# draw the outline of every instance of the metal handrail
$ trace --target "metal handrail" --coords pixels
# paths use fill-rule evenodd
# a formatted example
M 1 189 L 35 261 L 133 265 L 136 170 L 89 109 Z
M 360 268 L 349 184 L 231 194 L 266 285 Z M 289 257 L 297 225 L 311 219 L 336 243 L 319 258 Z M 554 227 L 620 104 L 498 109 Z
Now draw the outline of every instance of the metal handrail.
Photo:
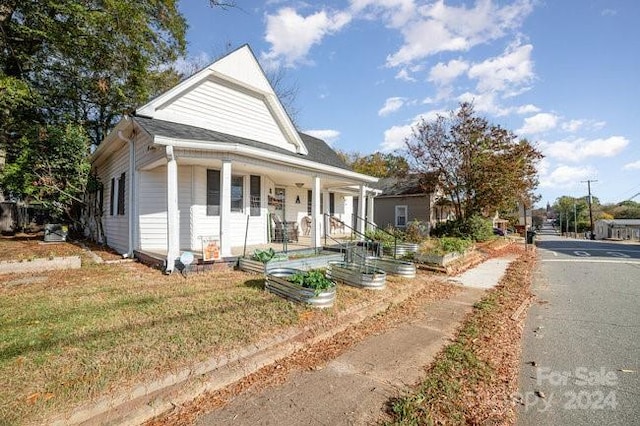
M 386 234 L 392 236 L 394 239 L 394 244 L 393 257 L 396 258 L 398 238 L 396 234 L 390 232 L 382 228 L 381 228 L 374 223 L 369 221 L 365 218 L 360 217 L 356 214 L 354 212 L 353 217 L 357 220 L 362 220 L 365 224 L 365 228 L 367 224 L 368 225 L 371 225 L 374 229 L 374 231 L 381 231 Z
M 337 220 L 343 225 L 350 230 L 352 234 L 362 237 L 363 241 L 367 244 L 367 250 L 371 250 L 376 256 L 380 256 L 380 249 L 382 245 L 381 243 L 375 240 L 360 232 L 340 219 L 330 215 L 331 214 L 323 213 L 323 217 L 325 222 L 325 230 L 324 234 L 325 238 L 325 247 L 327 244 L 327 238 L 329 238 L 337 243 L 342 247 L 343 243 L 334 238 L 328 234 L 327 230 L 327 226 L 328 220 L 332 217 Z M 378 251 L 373 248 L 369 247 L 369 244 L 378 245 Z

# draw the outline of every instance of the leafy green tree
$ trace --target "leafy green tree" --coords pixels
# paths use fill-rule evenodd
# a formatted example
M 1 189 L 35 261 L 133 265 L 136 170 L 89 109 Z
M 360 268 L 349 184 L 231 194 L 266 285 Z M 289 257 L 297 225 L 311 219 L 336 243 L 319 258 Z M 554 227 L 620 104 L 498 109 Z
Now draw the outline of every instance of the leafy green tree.
M 0 4 L 0 150 L 6 154 L 6 165 L 0 176 L 4 190 L 25 201 L 36 200 L 48 205 L 59 214 L 70 215 L 73 201 L 80 201 L 86 183 L 88 167 L 87 141 L 98 145 L 121 116 L 176 83 L 180 77 L 171 64 L 186 51 L 186 21 L 177 8 L 177 0 L 86 0 L 2 0 Z M 208 0 L 212 7 L 234 7 L 234 2 Z
M 30 200 L 41 203 L 63 219 L 73 220 L 72 207 L 75 203 L 82 202 L 90 169 L 90 165 L 87 160 L 89 141 L 85 130 L 80 125 L 68 124 L 64 126 L 54 125 L 34 129 L 35 134 L 26 134 L 18 141 L 19 153 L 13 162 L 7 164 L 3 172 L 1 183 L 11 193 L 20 195 Z
M 383 178 L 395 176 L 400 177 L 404 176 L 408 173 L 409 167 L 408 163 L 404 157 L 388 153 L 382 153 L 378 152 L 367 155 L 362 155 L 358 153 L 347 153 L 338 151 L 338 153 L 345 163 L 352 167 L 354 171 L 376 177 Z
M 478 214 L 486 216 L 497 212 L 510 212 L 518 202 L 524 202 L 529 206 L 536 198 L 534 191 L 538 184 L 536 164 L 544 156 L 525 139 L 519 139 L 510 131 L 489 123 L 485 118 L 477 117 L 471 103 L 462 103 L 457 111 L 451 111 L 448 116 L 439 115 L 434 121 L 423 120 L 413 128 L 413 136 L 406 140 L 406 146 L 412 161 L 412 168 L 421 173 L 437 173 L 441 190 L 451 199 L 458 217 L 466 219 Z

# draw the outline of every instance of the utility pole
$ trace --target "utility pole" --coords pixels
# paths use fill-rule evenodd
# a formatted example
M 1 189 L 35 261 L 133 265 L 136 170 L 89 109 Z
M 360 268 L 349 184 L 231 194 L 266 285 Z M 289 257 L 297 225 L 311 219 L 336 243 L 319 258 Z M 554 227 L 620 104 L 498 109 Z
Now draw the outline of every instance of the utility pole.
M 591 182 L 597 182 L 597 180 L 588 180 L 584 181 L 580 181 L 583 183 L 587 182 L 588 186 L 588 202 L 590 221 L 590 239 L 593 240 L 595 239 L 594 228 L 593 216 L 592 209 L 592 204 L 591 187 Z
M 574 198 L 574 235 L 575 233 L 574 238 L 577 238 L 577 214 L 576 201 Z

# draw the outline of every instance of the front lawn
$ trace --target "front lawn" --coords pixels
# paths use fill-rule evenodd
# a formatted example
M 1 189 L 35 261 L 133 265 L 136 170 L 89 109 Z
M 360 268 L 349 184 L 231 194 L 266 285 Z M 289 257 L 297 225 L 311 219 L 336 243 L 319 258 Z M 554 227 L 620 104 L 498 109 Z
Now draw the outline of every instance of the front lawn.
M 319 320 L 331 320 L 338 312 L 367 301 L 377 300 L 413 284 L 407 280 L 390 280 L 386 292 L 369 292 L 339 285 L 336 305 L 331 309 L 319 311 L 292 304 L 264 291 L 262 277 L 237 271 L 221 271 L 190 275 L 186 280 L 179 275 L 167 276 L 137 263 L 109 265 L 89 264 L 78 270 L 49 272 L 40 274 L 0 276 L 0 384 L 0 424 L 38 423 L 96 397 L 123 390 L 139 382 L 145 382 L 275 334 L 289 327 Z

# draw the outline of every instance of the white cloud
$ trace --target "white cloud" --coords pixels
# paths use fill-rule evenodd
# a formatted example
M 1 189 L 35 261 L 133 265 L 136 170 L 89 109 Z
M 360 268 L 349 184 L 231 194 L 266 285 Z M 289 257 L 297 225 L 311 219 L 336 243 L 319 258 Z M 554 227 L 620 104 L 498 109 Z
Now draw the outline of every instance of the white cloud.
M 285 66 L 290 67 L 309 62 L 306 57 L 312 46 L 321 42 L 324 37 L 337 32 L 350 22 L 351 15 L 344 12 L 328 12 L 323 10 L 305 17 L 298 14 L 293 8 L 282 8 L 274 15 L 267 15 L 265 40 L 271 44 L 271 49 L 267 52 L 262 54 L 262 59 L 268 63 L 273 62 L 283 61 Z
M 623 167 L 624 170 L 640 170 L 640 160 L 634 162 L 625 164 Z
M 385 116 L 390 114 L 396 111 L 402 107 L 405 103 L 406 99 L 401 97 L 391 97 L 386 100 L 385 104 L 378 112 L 378 116 Z
M 469 69 L 469 65 L 466 61 L 460 60 L 452 60 L 445 64 L 441 62 L 432 67 L 429 73 L 428 81 L 433 82 L 438 85 L 447 85 Z
M 509 114 L 509 109 L 503 108 L 499 106 L 496 100 L 496 95 L 494 92 L 480 93 L 465 92 L 457 97 L 458 102 L 467 102 L 472 103 L 476 112 L 491 114 L 497 116 L 503 116 Z
M 386 152 L 393 151 L 397 149 L 401 149 L 405 147 L 405 139 L 412 135 L 412 125 L 405 125 L 403 126 L 394 126 L 388 129 L 384 133 L 384 140 L 381 146 L 381 151 Z
M 491 91 L 508 92 L 506 96 L 520 93 L 524 90 L 528 90 L 527 86 L 534 78 L 533 63 L 531 59 L 532 45 L 528 44 L 526 45 L 515 45 L 511 46 L 500 56 L 488 59 L 480 63 L 472 65 L 468 73 L 469 78 L 477 79 L 478 81 L 476 90 L 482 93 Z
M 524 123 L 523 127 L 517 130 L 516 133 L 521 134 L 532 134 L 541 133 L 553 129 L 557 126 L 558 120 L 558 116 L 548 113 L 539 113 L 535 115 L 524 119 Z
M 382 18 L 388 22 L 391 27 L 398 28 L 406 24 L 409 20 L 415 16 L 416 10 L 416 6 L 413 0 L 351 0 L 351 10 L 355 13 L 359 14 L 362 18 L 373 20 Z
M 407 81 L 409 82 L 413 82 L 417 81 L 416 79 L 411 76 L 406 68 L 402 68 L 396 75 L 395 78 L 401 80 Z
M 388 129 L 384 133 L 384 140 L 380 145 L 380 151 L 387 152 L 405 148 L 405 139 L 411 137 L 413 134 L 413 128 L 423 120 L 428 122 L 433 121 L 439 116 L 447 116 L 449 112 L 442 110 L 432 110 L 414 117 L 409 124 L 400 126 L 394 126 Z
M 330 145 L 332 145 L 338 140 L 340 136 L 340 132 L 336 130 L 326 129 L 322 130 L 318 129 L 319 130 L 306 130 L 303 132 L 309 135 L 323 140 Z
M 398 51 L 387 57 L 387 65 L 392 67 L 413 62 L 442 51 L 465 51 L 476 45 L 500 38 L 509 31 L 519 28 L 524 20 L 533 8 L 533 2 L 529 0 L 517 0 L 511 4 L 501 7 L 490 0 L 478 0 L 471 9 L 464 6 L 446 6 L 443 0 L 439 0 L 432 3 L 417 7 L 413 15 L 403 21 L 395 15 L 389 21 L 390 26 L 401 30 L 404 40 L 404 44 Z M 383 1 L 367 2 L 363 3 L 375 3 L 382 8 L 387 3 L 397 3 L 399 2 Z M 405 10 L 411 10 L 408 5 Z
M 523 114 L 521 115 L 527 114 L 536 113 L 540 111 L 540 110 L 541 109 L 536 106 L 531 104 L 527 104 L 516 108 L 516 113 L 519 114 Z
M 562 129 L 569 132 L 574 133 L 578 131 L 585 123 L 584 120 L 571 120 L 562 124 Z
M 575 167 L 564 165 L 558 165 L 551 173 L 545 174 L 541 173 L 540 182 L 540 187 L 561 188 L 569 188 L 574 187 L 579 184 L 581 180 L 585 180 L 591 178 L 596 174 L 596 170 L 590 166 Z
M 617 10 L 613 9 L 606 8 L 601 11 L 601 15 L 604 16 L 614 16 L 618 14 Z
M 578 162 L 590 157 L 612 157 L 617 155 L 624 150 L 629 143 L 629 140 L 620 136 L 612 136 L 605 139 L 598 139 L 588 140 L 581 138 L 570 141 L 545 142 L 541 142 L 540 146 L 543 152 L 546 156 L 564 161 L 574 162 Z

